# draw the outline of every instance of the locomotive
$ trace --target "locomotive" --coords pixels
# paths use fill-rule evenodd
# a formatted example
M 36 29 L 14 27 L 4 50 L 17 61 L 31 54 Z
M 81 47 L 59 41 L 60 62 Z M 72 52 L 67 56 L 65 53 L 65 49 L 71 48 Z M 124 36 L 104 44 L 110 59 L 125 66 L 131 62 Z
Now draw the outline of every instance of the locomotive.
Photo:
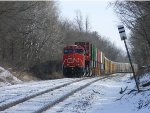
M 85 64 L 85 58 L 84 53 L 85 55 L 85 49 L 83 47 L 75 45 L 71 45 L 69 46 L 68 46 L 64 48 L 63 63 L 63 72 L 64 76 L 71 77 L 72 77 L 71 75 L 78 77 L 79 77 L 84 74 Z
M 105 57 L 104 53 L 97 48 L 96 49 L 95 45 L 91 44 L 88 42 L 75 42 L 75 44 L 64 47 L 63 52 L 63 75 L 67 77 L 76 77 L 89 76 L 106 75 L 115 73 L 120 72 L 132 72 L 131 69 L 130 64 L 128 63 L 124 63 L 114 62 Z M 137 70 L 137 66 L 138 65 L 134 64 L 135 71 Z

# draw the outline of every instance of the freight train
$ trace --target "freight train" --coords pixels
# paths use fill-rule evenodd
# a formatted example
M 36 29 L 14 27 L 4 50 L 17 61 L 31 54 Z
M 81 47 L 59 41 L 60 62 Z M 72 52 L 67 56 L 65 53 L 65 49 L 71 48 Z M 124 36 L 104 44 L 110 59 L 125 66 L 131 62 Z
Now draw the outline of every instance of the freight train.
M 97 48 L 96 47 L 95 45 L 91 44 L 88 42 L 75 42 L 75 44 L 64 47 L 63 52 L 63 75 L 67 77 L 80 77 L 84 75 L 89 76 L 106 75 L 115 73 L 120 72 L 132 72 L 131 69 L 130 64 L 128 63 L 124 63 L 114 62 L 105 57 L 104 53 Z M 136 64 L 133 65 L 136 72 L 137 69 L 137 65 Z

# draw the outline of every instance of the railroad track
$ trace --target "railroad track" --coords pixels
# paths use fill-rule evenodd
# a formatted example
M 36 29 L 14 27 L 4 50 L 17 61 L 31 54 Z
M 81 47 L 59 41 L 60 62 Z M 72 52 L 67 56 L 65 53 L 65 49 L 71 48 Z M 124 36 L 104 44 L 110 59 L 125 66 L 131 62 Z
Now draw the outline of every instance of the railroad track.
M 2 111 L 8 108 L 25 101 L 29 99 L 33 98 L 39 95 L 43 94 L 47 92 L 52 91 L 59 88 L 63 87 L 72 83 L 80 81 L 84 79 L 87 79 L 85 78 L 81 78 L 83 79 L 71 80 L 69 79 L 63 82 L 58 83 L 60 84 L 56 84 L 52 83 L 56 81 L 54 81 L 50 84 L 48 84 L 47 83 L 51 81 L 44 82 L 39 82 L 41 83 L 41 84 L 38 83 L 33 84 L 31 83 L 23 85 L 21 85 L 19 84 L 14 87 L 12 86 L 4 88 L 0 88 L 0 111 Z M 52 87 L 48 86 L 45 86 L 48 85 L 52 85 Z M 40 88 L 43 88 L 43 90 L 38 89 Z M 46 84 L 47 85 L 43 85 L 42 84 L 42 83 L 45 84 Z M 40 85 L 42 86 L 40 87 L 39 87 Z M 30 87 L 30 88 L 27 87 L 31 86 Z M 51 88 L 48 88 L 49 87 Z M 14 91 L 11 91 L 12 90 Z M 20 92 L 17 92 L 18 91 Z M 11 93 L 13 94 L 10 94 Z
M 12 112 L 17 113 L 18 111 L 18 113 L 22 112 L 21 113 L 25 112 L 28 113 L 40 113 L 50 108 L 56 104 L 64 100 L 78 91 L 82 90 L 83 89 L 93 83 L 99 80 L 106 78 L 107 77 L 96 77 L 94 78 L 84 78 L 80 79 L 65 83 L 61 85 L 55 86 L 57 87 L 50 88 L 46 90 L 44 90 L 40 92 L 29 95 L 25 97 L 21 96 L 23 97 L 18 98 L 15 100 L 4 104 L 0 104 L 0 111 L 3 113 L 10 113 L 8 112 L 14 113 Z M 63 91 L 63 95 L 62 93 Z

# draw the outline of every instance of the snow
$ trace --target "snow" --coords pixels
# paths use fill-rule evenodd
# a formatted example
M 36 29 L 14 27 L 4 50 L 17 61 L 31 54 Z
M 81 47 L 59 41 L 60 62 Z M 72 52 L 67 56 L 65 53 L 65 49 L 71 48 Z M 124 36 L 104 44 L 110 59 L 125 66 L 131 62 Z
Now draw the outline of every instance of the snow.
M 14 112 L 15 113 L 22 111 L 26 112 L 27 113 L 30 111 L 31 112 L 35 112 L 33 111 L 41 109 L 46 105 L 52 103 L 63 97 L 67 94 L 73 91 L 86 84 L 92 81 L 97 80 L 97 78 L 90 78 L 92 79 L 88 79 L 81 81 L 80 81 L 76 83 L 74 83 L 70 85 L 60 88 L 62 89 L 57 89 L 53 91 L 46 93 L 36 97 L 24 102 L 17 105 L 11 108 L 4 111 L 5 112 L 10 113 Z
M 1 94 L 0 92 L 0 106 L 4 106 L 4 105 L 9 103 L 14 102 L 17 100 L 19 100 L 28 96 L 30 96 L 43 91 L 59 86 L 63 84 L 68 83 L 72 81 L 78 80 L 79 78 L 74 79 L 66 78 L 65 79 L 49 80 L 45 81 L 33 82 L 21 84 L 14 85 L 5 87 L 1 87 L 0 90 Z
M 149 96 L 150 92 L 138 93 L 136 92 L 135 94 L 133 93 L 129 95 L 128 94 L 122 97 L 122 99 L 118 100 L 125 92 L 122 94 L 119 93 L 121 88 L 125 89 L 126 87 L 127 86 L 128 86 L 127 91 L 128 91 L 131 89 L 135 88 L 135 84 L 133 80 L 130 80 L 130 74 L 126 74 L 126 76 L 122 76 L 122 74 L 119 75 L 121 76 L 114 77 L 110 79 L 107 79 L 101 80 L 93 84 L 81 91 L 76 93 L 72 96 L 64 101 L 55 106 L 51 109 L 48 110 L 44 113 L 149 113 L 149 107 L 145 107 L 141 109 L 138 109 L 139 105 L 139 101 L 145 97 L 145 101 L 149 99 L 148 94 Z M 147 103 L 150 102 L 149 100 Z M 142 95 L 144 94 L 145 96 Z
M 1 67 L 0 68 L 0 87 L 5 86 L 11 85 L 14 84 L 22 83 L 22 81 L 18 79 L 14 76 L 8 71 Z
M 141 76 L 140 77 L 140 85 L 142 85 L 146 83 L 150 82 L 150 72 L 148 73 L 146 73 Z
M 140 89 L 145 91 L 143 91 L 139 93 L 135 90 L 132 89 L 136 89 L 134 79 L 129 78 L 133 75 L 131 74 L 118 73 L 116 74 L 110 75 L 113 77 L 109 77 L 98 81 L 94 83 L 82 90 L 75 93 L 71 96 L 65 100 L 57 104 L 51 108 L 44 112 L 45 113 L 150 113 L 150 88 L 149 86 L 145 87 L 140 87 Z M 69 82 L 76 80 L 81 78 L 64 78 L 66 79 L 50 80 L 46 81 L 32 82 L 23 84 L 19 84 L 0 88 L 0 105 L 4 104 L 5 103 L 15 101 L 15 100 L 28 95 L 35 93 Z M 84 80 L 61 88 L 41 95 L 34 98 L 28 100 L 28 101 L 21 103 L 6 110 L 2 112 L 4 113 L 14 113 L 30 113 L 42 108 L 46 105 L 57 100 L 68 93 L 93 80 L 94 80 L 98 79 L 96 77 L 89 80 Z M 140 81 L 147 81 L 147 77 L 149 77 L 150 73 L 149 73 L 144 76 L 140 78 Z M 122 92 L 121 94 L 121 88 L 126 91 Z

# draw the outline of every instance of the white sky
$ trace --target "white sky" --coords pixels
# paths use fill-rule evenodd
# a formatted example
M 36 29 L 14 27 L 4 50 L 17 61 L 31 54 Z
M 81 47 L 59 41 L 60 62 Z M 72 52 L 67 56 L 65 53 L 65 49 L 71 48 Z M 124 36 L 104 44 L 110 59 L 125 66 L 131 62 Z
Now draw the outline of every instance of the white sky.
M 119 19 L 113 11 L 112 7 L 106 7 L 108 6 L 108 2 L 110 2 L 110 0 L 109 1 L 107 0 L 103 1 L 105 0 L 58 0 L 59 6 L 62 16 L 69 19 L 69 20 L 73 20 L 74 19 L 76 15 L 76 11 L 80 10 L 82 14 L 84 19 L 85 19 L 84 17 L 88 16 L 89 18 L 90 25 L 91 27 L 91 31 L 96 31 L 100 34 L 98 35 L 104 36 L 113 42 L 118 47 L 124 50 L 125 52 L 125 48 L 123 40 L 122 42 L 119 35 L 117 26 L 120 24 L 119 21 Z

